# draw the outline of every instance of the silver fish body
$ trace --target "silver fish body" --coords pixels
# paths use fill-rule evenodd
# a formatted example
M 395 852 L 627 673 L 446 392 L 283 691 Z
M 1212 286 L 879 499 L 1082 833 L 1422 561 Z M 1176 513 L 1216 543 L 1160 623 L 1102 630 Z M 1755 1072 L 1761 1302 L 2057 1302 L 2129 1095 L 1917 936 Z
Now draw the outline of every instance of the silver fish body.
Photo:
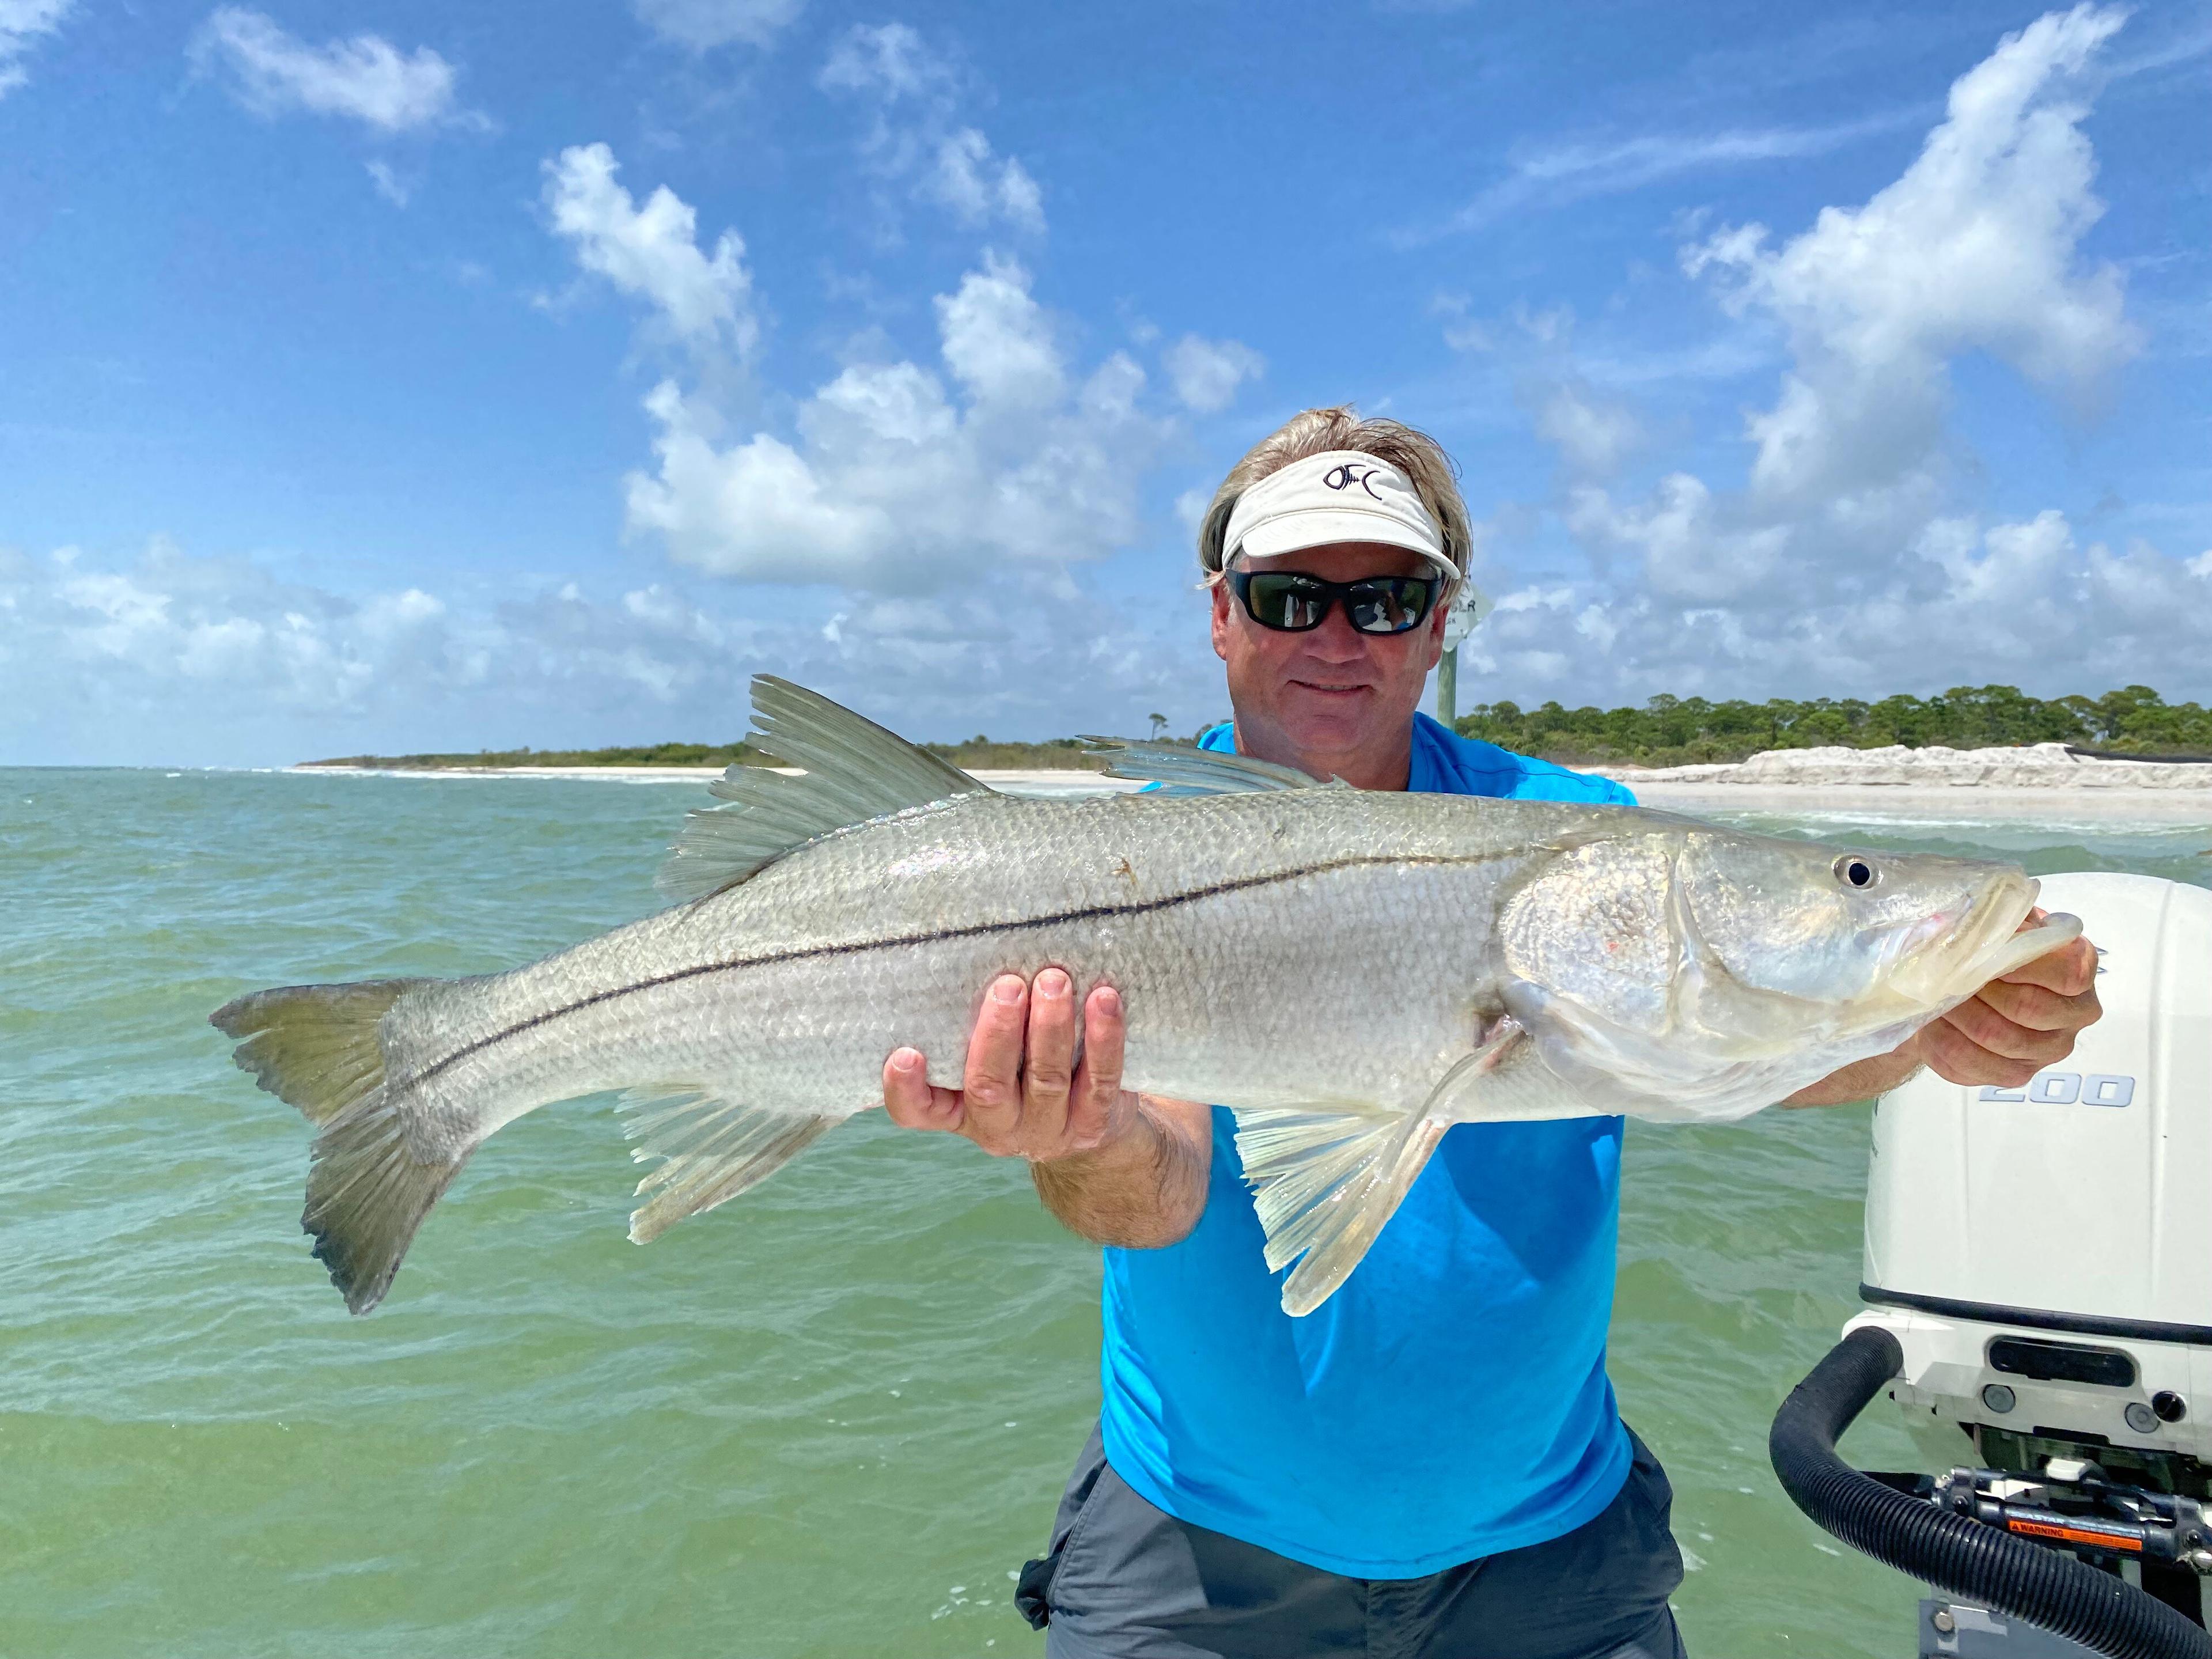
M 842 710 L 769 682 L 810 777 L 736 779 L 737 807 L 701 816 L 685 841 L 706 895 L 526 967 L 474 980 L 286 989 L 240 999 L 216 1015 L 248 1070 L 322 1124 L 305 1221 L 356 1311 L 380 1297 L 417 1223 L 473 1149 L 514 1117 L 559 1099 L 619 1089 L 652 1198 L 632 1218 L 637 1239 L 744 1191 L 838 1121 L 880 1102 L 884 1058 L 902 1044 L 927 1054 L 933 1082 L 955 1085 L 978 1001 L 995 975 L 1060 965 L 1083 988 L 1113 983 L 1128 1011 L 1127 1086 L 1235 1108 L 1246 1170 L 1294 1312 L 1316 1306 L 1348 1273 L 1452 1122 L 1623 1111 L 1665 1119 L 1737 1117 L 1896 1042 L 2057 934 L 2014 941 L 2035 886 L 2011 866 L 1858 854 L 1751 836 L 1633 809 L 1352 791 L 1237 762 L 1169 757 L 1165 769 L 1236 793 L 1036 800 L 1000 795 L 917 761 L 893 787 L 896 739 Z

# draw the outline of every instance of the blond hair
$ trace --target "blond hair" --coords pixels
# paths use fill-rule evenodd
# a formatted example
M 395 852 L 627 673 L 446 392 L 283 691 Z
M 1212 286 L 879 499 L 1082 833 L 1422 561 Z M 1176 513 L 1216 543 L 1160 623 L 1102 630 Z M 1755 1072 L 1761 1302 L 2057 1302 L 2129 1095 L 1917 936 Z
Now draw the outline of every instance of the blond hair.
M 1229 524 L 1241 495 L 1261 479 L 1296 461 L 1331 451 L 1349 451 L 1372 456 L 1403 471 L 1442 534 L 1445 555 L 1465 576 L 1469 568 L 1473 538 L 1454 463 L 1437 441 L 1415 428 L 1386 418 L 1361 419 L 1351 405 L 1304 410 L 1252 447 L 1227 474 L 1200 521 L 1197 545 L 1199 561 L 1207 584 L 1218 580 L 1230 550 L 1224 547 Z

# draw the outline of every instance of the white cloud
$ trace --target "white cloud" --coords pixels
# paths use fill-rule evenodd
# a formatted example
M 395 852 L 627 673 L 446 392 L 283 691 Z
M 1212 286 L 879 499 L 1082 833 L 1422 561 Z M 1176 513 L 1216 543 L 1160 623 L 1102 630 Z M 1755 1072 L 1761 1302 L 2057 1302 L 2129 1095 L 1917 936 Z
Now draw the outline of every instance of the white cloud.
M 223 7 L 210 15 L 193 38 L 190 55 L 204 73 L 227 70 L 234 94 L 251 111 L 270 116 L 295 111 L 355 118 L 381 132 L 397 133 L 465 117 L 455 109 L 456 70 L 427 46 L 407 56 L 380 35 L 363 33 L 314 47 L 286 31 L 266 15 L 244 8 Z
M 2102 210 L 2089 189 L 2094 171 L 2077 89 L 2095 52 L 2119 25 L 2118 14 L 2084 7 L 2045 17 L 2010 38 L 1953 87 L 1948 114 L 1903 175 L 1859 208 L 1826 208 L 1810 229 L 1771 251 L 1763 226 L 1721 231 L 1685 252 L 1686 272 L 1723 280 L 1723 301 L 1782 328 L 1793 358 L 1775 404 L 1746 416 L 1753 454 L 1747 489 L 1721 493 L 1684 474 L 1669 478 L 1650 506 L 1628 510 L 1601 499 L 1583 501 L 1578 525 L 1585 532 L 1643 552 L 1648 578 L 1657 591 L 1791 605 L 1881 592 L 1915 570 L 1913 548 L 1931 520 L 1949 509 L 1956 444 L 1947 430 L 1950 358 L 1978 349 L 2010 363 L 2033 382 L 2085 398 L 2138 348 L 2115 269 L 2082 266 L 2077 243 Z M 1563 444 L 1576 441 L 1567 423 L 1553 422 Z
M 1849 122 L 1821 126 L 1731 129 L 1704 133 L 1657 133 L 1568 142 L 1523 151 L 1515 157 L 1506 175 L 1485 189 L 1437 230 L 1409 232 L 1399 240 L 1409 242 L 1432 240 L 1439 234 L 1478 230 L 1517 214 L 1556 208 L 1595 197 L 1620 193 L 1692 173 L 1824 155 L 1910 124 L 1916 112 L 1896 110 Z
M 799 16 L 805 0 L 633 0 L 634 10 L 641 21 L 663 38 L 698 52 L 734 43 L 765 48 Z
M 1188 333 L 1164 351 L 1162 360 L 1178 398 L 1187 407 L 1201 413 L 1217 412 L 1229 406 L 1244 381 L 1258 379 L 1265 372 L 1266 360 L 1259 352 L 1235 340 L 1210 341 Z
M 744 242 L 733 228 L 722 231 L 710 257 L 698 245 L 696 211 L 664 185 L 656 188 L 640 208 L 615 176 L 619 167 L 607 144 L 573 146 L 544 164 L 543 201 L 555 232 L 568 242 L 581 268 L 605 278 L 622 292 L 647 301 L 676 339 L 699 350 L 726 344 L 743 356 L 757 342 L 758 323 L 751 305 L 751 278 L 743 262 Z
M 975 228 L 999 222 L 1032 234 L 1045 229 L 1041 187 L 1017 157 L 999 155 L 982 131 L 959 119 L 963 79 L 949 61 L 932 50 L 911 26 L 894 23 L 851 27 L 836 40 L 817 80 L 823 89 L 859 103 L 869 115 L 860 145 L 863 158 L 879 179 L 902 185 L 915 197 L 945 207 L 964 226 Z
M 893 23 L 878 26 L 855 25 L 836 40 L 818 78 L 824 89 L 870 95 L 887 102 L 906 100 L 950 101 L 955 80 L 949 64 L 931 51 L 911 26 Z
M 1626 407 L 1600 397 L 1585 385 L 1569 382 L 1553 385 L 1542 395 L 1535 413 L 1536 434 L 1557 447 L 1570 472 L 1582 478 L 1611 478 L 1643 441 L 1642 427 Z
M 378 195 L 395 207 L 405 208 L 411 198 L 413 185 L 401 179 L 389 164 L 379 159 L 372 159 L 365 166 Z
M 139 556 L 114 562 L 70 550 L 39 558 L 0 550 L 0 752 L 18 763 L 276 764 L 336 755 L 730 738 L 743 727 L 746 676 L 772 671 L 818 688 L 917 738 L 1063 735 L 1079 730 L 1141 732 L 1152 708 L 1172 709 L 1178 731 L 1218 714 L 1220 696 L 1197 605 L 1136 621 L 1082 592 L 1010 571 L 978 592 L 934 599 L 848 599 L 832 617 L 703 598 L 664 582 L 599 595 L 576 583 L 486 599 L 406 587 L 350 596 L 283 579 L 251 561 L 192 556 L 159 540 Z
M 74 8 L 76 0 L 0 0 L 0 98 L 25 83 L 28 76 L 21 64 L 40 36 L 54 32 Z
M 2194 575 L 2202 580 L 2212 581 L 2212 549 L 2208 550 L 2186 562 L 2186 568 Z
M 982 132 L 968 126 L 939 141 L 934 164 L 922 175 L 921 192 L 950 209 L 963 224 L 979 227 L 997 217 L 1024 230 L 1042 230 L 1044 223 L 1040 188 L 1016 158 L 997 158 Z
M 1567 464 L 1559 512 L 1599 573 L 1592 580 L 1509 595 L 1473 646 L 1477 692 L 1516 696 L 1766 695 L 1786 686 L 1869 693 L 1997 678 L 2051 692 L 2147 680 L 2185 696 L 2212 690 L 2201 621 L 2212 556 L 2185 563 L 2145 544 L 2082 545 L 2069 516 L 2055 507 L 2002 516 L 1976 509 L 1964 439 L 1950 428 L 1950 362 L 1966 353 L 1984 353 L 2075 409 L 2089 405 L 2140 346 L 2116 270 L 2082 258 L 2081 240 L 2103 210 L 2094 194 L 2094 159 L 2081 126 L 2100 51 L 2120 25 L 2120 13 L 2085 5 L 2035 21 L 1955 82 L 1944 118 L 1901 176 L 1861 206 L 1826 208 L 1806 231 L 1779 243 L 1761 226 L 1718 231 L 1685 252 L 1686 273 L 1718 285 L 1725 304 L 1782 336 L 1790 360 L 1772 403 L 1747 416 L 1747 476 L 1735 489 L 1675 468 L 1642 501 L 1621 501 L 1602 480 L 1638 434 L 1594 416 L 1579 384 L 1555 386 L 1537 403 L 1535 425 Z M 1601 653 L 1562 653 L 1562 639 L 1606 640 Z
M 994 258 L 935 302 L 944 375 L 909 361 L 852 364 L 800 405 L 795 443 L 765 432 L 724 447 L 712 401 L 664 382 L 646 404 L 658 427 L 655 469 L 627 480 L 629 530 L 662 536 L 675 559 L 712 574 L 757 581 L 821 583 L 878 593 L 927 594 L 963 574 L 1013 568 L 1064 583 L 1066 570 L 1133 541 L 1143 529 L 1138 486 L 1166 434 L 1164 424 L 1139 407 L 1144 373 L 1119 352 L 1075 380 L 1020 265 Z

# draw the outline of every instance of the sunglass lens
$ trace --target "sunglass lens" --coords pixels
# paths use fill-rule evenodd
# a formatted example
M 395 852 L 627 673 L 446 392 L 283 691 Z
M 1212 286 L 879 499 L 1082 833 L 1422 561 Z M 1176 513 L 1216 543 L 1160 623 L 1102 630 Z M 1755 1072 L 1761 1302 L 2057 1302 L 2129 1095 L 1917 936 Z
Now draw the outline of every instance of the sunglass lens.
M 1328 605 L 1328 592 L 1309 580 L 1292 574 L 1253 574 L 1247 586 L 1247 604 L 1255 619 L 1268 628 L 1289 631 L 1304 631 L 1317 626 Z
M 1348 616 L 1354 627 L 1362 632 L 1387 635 L 1404 632 L 1418 625 L 1425 615 L 1429 601 L 1429 586 L 1418 579 L 1381 579 L 1353 584 L 1347 597 Z

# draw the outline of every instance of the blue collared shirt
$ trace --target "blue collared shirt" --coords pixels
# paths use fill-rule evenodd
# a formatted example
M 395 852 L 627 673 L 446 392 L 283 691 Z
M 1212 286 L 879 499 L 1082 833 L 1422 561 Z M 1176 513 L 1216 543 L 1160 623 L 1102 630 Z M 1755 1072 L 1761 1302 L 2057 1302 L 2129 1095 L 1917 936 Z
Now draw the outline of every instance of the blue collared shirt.
M 1455 1125 L 1346 1284 L 1312 1315 L 1285 1316 L 1225 1109 L 1215 1108 L 1208 1200 L 1190 1236 L 1164 1250 L 1104 1250 L 1101 1428 L 1109 1462 L 1135 1491 L 1173 1516 L 1326 1570 L 1358 1577 L 1405 1578 L 1565 1534 L 1606 1509 L 1625 1480 L 1631 1455 L 1603 1364 L 1614 1279 L 1621 1119 Z M 1417 714 L 1409 789 L 1503 798 L 1634 805 L 1621 786 L 1461 737 Z M 1207 731 L 1200 746 L 1233 751 L 1231 727 Z

